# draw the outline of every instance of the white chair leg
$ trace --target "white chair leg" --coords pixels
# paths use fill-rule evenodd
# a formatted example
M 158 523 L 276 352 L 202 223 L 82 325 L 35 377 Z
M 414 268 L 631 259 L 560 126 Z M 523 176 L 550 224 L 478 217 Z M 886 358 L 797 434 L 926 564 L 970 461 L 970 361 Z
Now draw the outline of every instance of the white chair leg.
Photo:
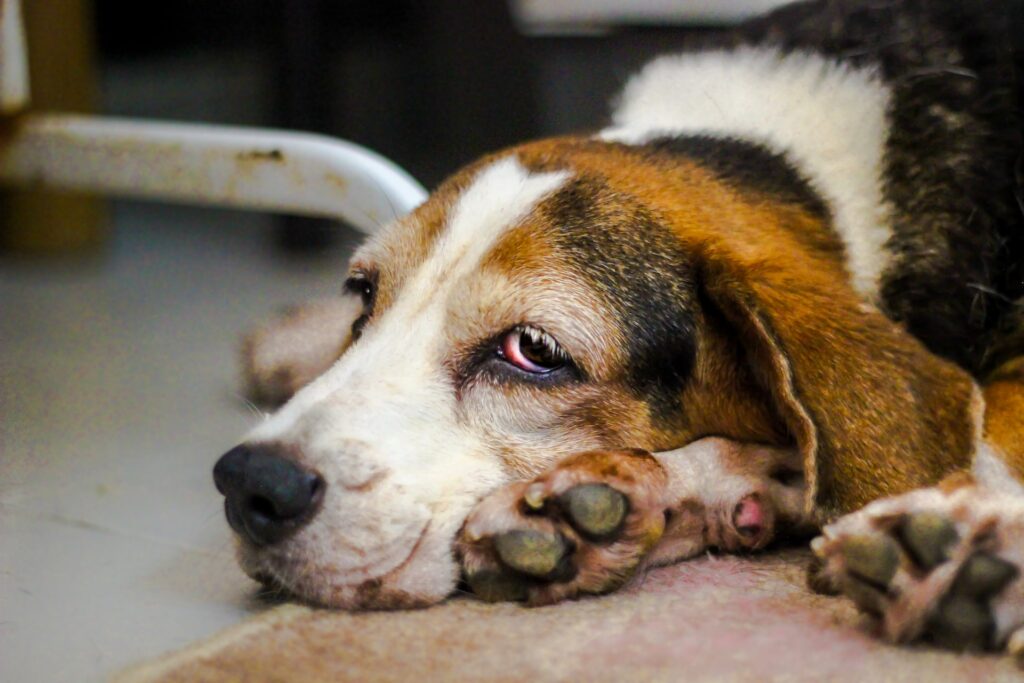
M 361 146 L 324 136 L 276 130 L 55 114 L 30 114 L 16 121 L 11 135 L 0 140 L 0 182 L 54 189 L 69 189 L 129 197 L 140 197 L 342 219 L 367 233 L 420 204 L 427 195 L 422 186 L 392 162 Z

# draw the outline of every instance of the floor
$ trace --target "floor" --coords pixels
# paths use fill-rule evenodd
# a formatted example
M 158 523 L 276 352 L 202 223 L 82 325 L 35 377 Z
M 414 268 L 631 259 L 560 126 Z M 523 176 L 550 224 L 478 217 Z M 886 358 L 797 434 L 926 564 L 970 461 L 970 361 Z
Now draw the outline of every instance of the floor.
M 281 305 L 338 290 L 345 260 L 345 246 L 314 261 L 286 261 L 270 252 L 270 218 L 243 213 L 120 203 L 114 207 L 115 238 L 105 253 L 77 261 L 0 261 L 0 681 L 100 681 L 129 663 L 178 647 L 235 622 L 258 609 L 251 584 L 234 565 L 229 534 L 210 475 L 214 460 L 260 418 L 237 394 L 236 349 L 241 331 Z

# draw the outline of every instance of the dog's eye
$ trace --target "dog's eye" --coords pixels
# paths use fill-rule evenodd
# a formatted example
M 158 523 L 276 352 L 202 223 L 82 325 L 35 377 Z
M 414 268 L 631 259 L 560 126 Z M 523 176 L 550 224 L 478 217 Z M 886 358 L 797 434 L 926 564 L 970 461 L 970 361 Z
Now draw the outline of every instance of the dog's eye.
M 546 374 L 565 366 L 568 361 L 568 356 L 551 336 L 539 329 L 528 326 L 520 326 L 509 331 L 502 340 L 497 352 L 502 359 L 523 371 L 533 374 Z
M 344 284 L 345 291 L 360 296 L 365 309 L 372 305 L 375 293 L 374 281 L 362 274 L 358 274 L 347 278 Z
M 345 291 L 360 297 L 363 307 L 363 312 L 354 322 L 351 329 L 351 334 L 353 341 L 358 340 L 372 313 L 376 295 L 376 283 L 374 278 L 363 273 L 356 273 L 346 279 L 344 286 Z

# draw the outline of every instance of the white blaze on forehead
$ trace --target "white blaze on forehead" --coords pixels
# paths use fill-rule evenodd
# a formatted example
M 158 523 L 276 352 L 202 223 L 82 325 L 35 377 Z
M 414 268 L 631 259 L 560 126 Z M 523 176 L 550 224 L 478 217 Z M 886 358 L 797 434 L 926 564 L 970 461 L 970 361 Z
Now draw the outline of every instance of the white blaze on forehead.
M 479 270 L 483 260 L 502 235 L 519 224 L 541 200 L 562 186 L 571 175 L 568 171 L 534 174 L 525 169 L 515 156 L 509 156 L 493 163 L 479 172 L 450 209 L 446 223 L 421 266 L 409 277 L 396 295 L 391 309 L 385 312 L 372 334 L 376 337 L 389 337 L 390 342 L 404 345 L 397 353 L 408 354 L 405 337 L 410 329 L 416 328 L 418 344 L 425 348 L 443 341 L 443 325 L 448 301 L 467 275 Z
M 464 277 L 475 271 L 502 235 L 520 223 L 544 198 L 562 186 L 571 175 L 568 171 L 531 174 L 513 155 L 499 160 L 481 170 L 452 206 L 445 225 L 424 261 L 397 292 L 393 304 L 366 332 L 363 339 L 349 350 L 333 368 L 298 393 L 286 406 L 249 436 L 255 440 L 288 439 L 292 427 L 309 410 L 343 389 L 352 403 L 375 406 L 396 438 L 413 439 L 413 434 L 401 434 L 402 429 L 415 429 L 413 416 L 401 417 L 412 396 L 425 397 L 427 404 L 416 405 L 417 419 L 428 413 L 439 419 L 454 397 L 445 395 L 438 379 L 445 375 L 435 353 L 445 345 L 444 324 L 447 303 Z M 391 439 L 382 433 L 376 447 Z M 455 427 L 435 422 L 434 426 L 442 430 Z M 359 439 L 368 437 L 364 429 L 360 429 Z M 347 431 L 341 418 L 340 431 Z
M 533 174 L 523 167 L 516 157 L 510 155 L 481 170 L 452 207 L 446 228 L 435 243 L 430 256 L 418 276 L 422 278 L 442 279 L 450 283 L 477 268 L 484 257 L 502 235 L 525 217 L 543 198 L 563 185 L 570 175 L 568 171 Z
M 433 362 L 429 351 L 445 344 L 444 327 L 447 305 L 467 275 L 479 270 L 483 260 L 503 234 L 520 223 L 542 199 L 563 185 L 570 175 L 567 171 L 532 174 L 513 155 L 499 160 L 480 171 L 450 209 L 446 223 L 422 265 L 407 280 L 395 297 L 394 303 L 378 322 L 371 342 L 379 349 L 400 345 L 392 349 L 392 354 L 406 356 L 414 352 L 407 344 L 406 336 L 411 329 L 416 331 L 419 357 L 429 365 Z

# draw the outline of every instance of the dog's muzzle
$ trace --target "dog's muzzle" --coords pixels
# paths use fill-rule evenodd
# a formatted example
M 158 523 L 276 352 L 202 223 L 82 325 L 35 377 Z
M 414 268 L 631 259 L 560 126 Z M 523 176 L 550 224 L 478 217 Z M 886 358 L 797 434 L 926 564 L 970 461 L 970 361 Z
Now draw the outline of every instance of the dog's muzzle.
M 306 470 L 277 452 L 273 446 L 265 445 L 248 446 L 243 444 L 230 450 L 219 459 L 212 472 L 217 490 L 225 496 L 225 510 L 228 522 L 234 531 L 255 545 L 264 546 L 280 542 L 294 533 L 314 517 L 324 494 L 325 482 L 317 473 Z

